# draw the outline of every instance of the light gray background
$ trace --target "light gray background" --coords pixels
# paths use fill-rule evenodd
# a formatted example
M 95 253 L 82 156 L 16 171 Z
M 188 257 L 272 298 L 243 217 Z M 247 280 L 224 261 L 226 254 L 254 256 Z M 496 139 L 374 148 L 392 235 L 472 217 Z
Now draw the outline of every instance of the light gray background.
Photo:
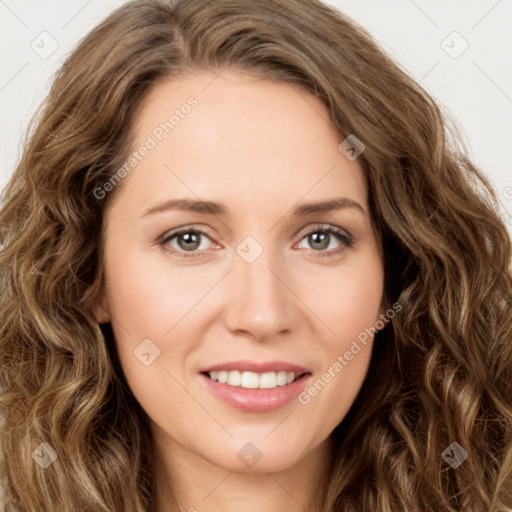
M 510 55 L 512 47 L 512 0 L 325 0 L 329 4 L 335 6 L 365 27 L 402 67 L 451 112 L 461 127 L 469 147 L 470 155 L 489 177 L 500 198 L 506 223 L 512 227 L 512 68 Z M 0 190 L 4 186 L 22 152 L 21 138 L 30 117 L 47 92 L 54 72 L 81 38 L 110 11 L 123 4 L 125 0 L 48 0 L 41 2 L 34 0 L 0 0 L 0 42 L 2 50 L 2 64 L 0 68 L 0 144 L 2 159 L 0 170 Z

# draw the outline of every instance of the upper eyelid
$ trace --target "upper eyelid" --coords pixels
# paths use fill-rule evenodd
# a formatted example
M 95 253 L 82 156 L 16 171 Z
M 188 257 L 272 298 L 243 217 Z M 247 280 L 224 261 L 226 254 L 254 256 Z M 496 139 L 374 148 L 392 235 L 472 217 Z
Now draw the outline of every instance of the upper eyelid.
M 193 232 L 198 232 L 201 234 L 206 236 L 211 239 L 209 232 L 202 227 L 200 228 L 192 226 L 186 226 L 174 229 L 166 232 L 158 238 L 161 242 L 177 236 L 184 233 Z
M 313 225 L 308 225 L 308 226 L 298 231 L 295 236 L 298 236 L 304 233 L 305 234 L 317 231 L 327 230 L 332 230 L 336 232 L 341 231 L 339 232 L 344 232 L 347 236 L 352 237 L 351 233 L 345 229 L 335 225 L 326 223 L 317 223 Z

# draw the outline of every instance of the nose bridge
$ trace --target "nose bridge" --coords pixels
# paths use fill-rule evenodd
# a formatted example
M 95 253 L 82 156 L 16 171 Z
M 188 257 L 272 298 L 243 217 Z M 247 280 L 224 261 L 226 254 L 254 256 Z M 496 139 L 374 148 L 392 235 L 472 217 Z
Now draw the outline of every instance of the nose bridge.
M 229 276 L 227 305 L 228 311 L 226 320 L 229 328 L 234 331 L 239 330 L 249 332 L 255 337 L 262 339 L 286 330 L 290 329 L 296 324 L 294 299 L 293 295 L 283 282 L 287 281 L 285 273 L 277 255 L 274 251 L 266 249 L 254 260 L 244 257 L 253 250 L 252 258 L 254 255 L 255 245 L 251 246 L 252 241 L 248 240 L 245 246 L 243 241 L 238 248 L 234 267 Z M 243 249 L 249 250 L 244 254 Z

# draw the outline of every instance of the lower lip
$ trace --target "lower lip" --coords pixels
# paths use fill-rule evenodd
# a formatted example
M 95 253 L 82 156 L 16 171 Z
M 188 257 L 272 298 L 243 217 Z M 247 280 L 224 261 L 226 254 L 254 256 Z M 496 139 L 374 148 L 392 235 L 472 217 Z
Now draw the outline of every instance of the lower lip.
M 211 392 L 233 407 L 246 412 L 269 412 L 281 408 L 298 396 L 305 386 L 310 374 L 305 374 L 295 381 L 289 384 L 270 389 L 250 389 L 232 386 L 220 383 L 211 379 L 203 374 L 198 375 Z

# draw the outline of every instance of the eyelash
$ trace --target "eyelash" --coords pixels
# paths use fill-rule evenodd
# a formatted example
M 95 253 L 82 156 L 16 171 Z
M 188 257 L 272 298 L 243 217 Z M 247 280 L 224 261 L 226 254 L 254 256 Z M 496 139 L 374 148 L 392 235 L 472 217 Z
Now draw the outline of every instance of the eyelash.
M 344 250 L 354 245 L 354 237 L 346 232 L 332 226 L 327 226 L 319 224 L 312 229 L 300 235 L 300 240 L 313 233 L 322 232 L 331 234 L 343 243 L 338 248 L 327 251 L 315 251 L 311 249 L 315 253 L 315 257 L 334 257 Z M 170 240 L 183 234 L 194 233 L 205 236 L 209 238 L 208 234 L 201 230 L 187 227 L 161 236 L 158 240 L 158 244 L 165 250 L 178 257 L 187 258 L 201 257 L 204 250 L 191 252 L 188 254 L 184 251 L 179 251 L 166 245 Z

